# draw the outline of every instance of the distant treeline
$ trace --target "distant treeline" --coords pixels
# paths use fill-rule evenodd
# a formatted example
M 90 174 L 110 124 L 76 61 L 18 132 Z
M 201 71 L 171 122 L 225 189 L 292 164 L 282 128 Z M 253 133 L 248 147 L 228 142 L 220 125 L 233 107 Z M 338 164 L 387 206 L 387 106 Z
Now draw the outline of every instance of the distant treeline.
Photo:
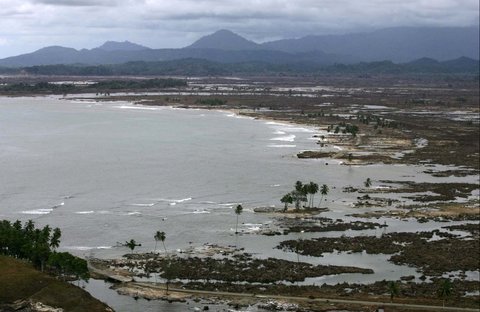
M 9 68 L 0 68 L 0 73 L 9 74 L 55 75 L 76 76 L 100 76 L 137 75 L 163 75 L 206 76 L 233 75 L 295 75 L 302 74 L 306 75 L 325 74 L 419 74 L 459 74 L 464 73 L 478 75 L 480 64 L 478 60 L 463 57 L 454 60 L 439 62 L 435 60 L 426 58 L 407 63 L 397 64 L 390 61 L 368 62 L 353 64 L 338 64 L 327 66 L 311 62 L 302 62 L 278 64 L 263 62 L 221 63 L 198 59 L 186 59 L 158 62 L 130 62 L 121 64 L 90 66 L 74 65 L 51 65 L 26 67 L 17 69 Z
M 57 84 L 45 82 L 33 83 L 34 84 L 24 83 L 20 83 L 0 85 L 0 91 L 9 92 L 47 92 L 60 94 L 63 93 L 73 93 L 81 90 L 85 91 L 86 90 L 93 92 L 107 92 L 113 90 L 147 90 L 158 89 L 187 86 L 186 80 L 174 79 L 143 79 L 141 80 L 108 80 L 86 85 L 62 84 Z

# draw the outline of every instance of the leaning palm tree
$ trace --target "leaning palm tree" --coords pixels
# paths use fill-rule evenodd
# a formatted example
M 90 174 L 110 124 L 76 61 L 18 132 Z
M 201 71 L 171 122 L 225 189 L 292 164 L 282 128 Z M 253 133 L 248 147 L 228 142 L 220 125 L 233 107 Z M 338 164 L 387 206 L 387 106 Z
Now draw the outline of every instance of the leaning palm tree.
M 323 200 L 323 197 L 328 195 L 329 191 L 329 187 L 325 184 L 323 184 L 320 189 L 321 198 L 319 204 L 319 208 L 321 208 L 321 204 Z
M 154 253 L 156 252 L 157 246 L 158 241 L 161 241 L 163 245 L 165 252 L 166 252 L 165 244 L 164 242 L 166 238 L 165 232 L 157 231 L 154 236 L 155 242 L 155 246 Z
M 236 223 L 235 234 L 238 234 L 238 219 L 240 214 L 242 213 L 243 209 L 242 205 L 237 205 L 235 209 L 236 219 Z
M 445 302 L 447 298 L 451 296 L 452 292 L 452 284 L 450 280 L 448 279 L 444 279 L 446 280 L 443 280 L 438 291 L 438 295 L 441 299 L 442 298 L 443 307 L 445 306 Z
M 390 301 L 393 302 L 393 300 L 394 296 L 398 296 L 399 294 L 399 289 L 397 283 L 394 281 L 389 281 L 388 284 L 387 284 L 390 295 Z

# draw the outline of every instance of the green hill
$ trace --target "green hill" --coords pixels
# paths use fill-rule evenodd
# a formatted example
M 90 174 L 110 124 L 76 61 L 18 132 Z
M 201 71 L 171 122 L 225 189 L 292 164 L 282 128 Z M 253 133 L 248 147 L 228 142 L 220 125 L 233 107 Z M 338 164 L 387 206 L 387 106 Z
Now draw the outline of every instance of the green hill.
M 75 312 L 86 311 L 113 311 L 107 305 L 94 298 L 87 292 L 80 288 L 66 282 L 61 281 L 53 277 L 34 269 L 32 265 L 24 261 L 5 256 L 0 256 L 0 311 L 9 311 L 8 305 L 13 303 L 19 300 L 24 301 L 40 302 L 49 306 Z

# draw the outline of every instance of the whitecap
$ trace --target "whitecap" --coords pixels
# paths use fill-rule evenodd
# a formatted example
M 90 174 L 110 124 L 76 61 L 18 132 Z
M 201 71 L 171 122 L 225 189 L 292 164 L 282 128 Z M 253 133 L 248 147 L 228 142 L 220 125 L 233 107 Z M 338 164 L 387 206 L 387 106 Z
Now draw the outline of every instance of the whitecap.
M 278 135 L 285 135 L 286 133 L 286 132 L 278 130 L 274 132 L 273 133 L 273 134 Z
M 193 211 L 193 214 L 210 214 L 210 212 L 205 210 L 197 210 Z
M 271 121 L 269 121 L 264 124 L 269 125 L 277 125 L 284 126 L 287 124 Z
M 133 203 L 135 204 L 131 204 L 131 206 L 146 207 L 151 207 L 155 205 L 155 203 L 149 203 L 145 204 L 137 203 Z
M 65 205 L 65 202 L 61 202 L 61 203 L 52 207 L 54 209 L 61 207 Z
M 126 213 L 126 215 L 130 215 L 128 216 L 135 215 L 141 215 L 141 212 L 135 211 L 131 212 Z
M 98 249 L 110 249 L 113 247 L 111 246 L 97 246 L 93 247 L 87 246 L 65 246 L 67 247 L 63 247 L 63 248 L 71 250 L 77 250 L 84 251 Z
M 270 185 L 270 187 L 278 187 L 282 185 L 279 184 L 272 184 L 274 185 Z
M 287 144 L 271 144 L 267 145 L 267 147 L 278 148 L 295 148 L 296 146 L 297 145 Z
M 163 198 L 157 200 L 159 201 L 174 203 L 181 203 L 192 200 L 192 198 L 190 197 L 186 198 L 180 199 L 165 199 Z
M 93 211 L 77 211 L 79 212 L 75 212 L 75 214 L 92 214 L 95 212 Z
M 159 110 L 159 108 L 158 107 L 154 107 L 138 106 L 134 106 L 122 105 L 120 106 L 115 106 L 116 108 L 125 109 L 145 110 Z
M 241 203 L 224 203 L 220 204 L 217 205 L 221 206 L 228 206 L 241 205 Z
M 39 215 L 43 215 L 51 213 L 53 210 L 53 208 L 49 208 L 45 209 L 39 209 L 23 211 L 21 212 L 22 214 Z
M 274 141 L 281 141 L 290 142 L 294 142 L 296 136 L 292 134 L 290 135 L 279 137 L 272 138 L 269 140 Z

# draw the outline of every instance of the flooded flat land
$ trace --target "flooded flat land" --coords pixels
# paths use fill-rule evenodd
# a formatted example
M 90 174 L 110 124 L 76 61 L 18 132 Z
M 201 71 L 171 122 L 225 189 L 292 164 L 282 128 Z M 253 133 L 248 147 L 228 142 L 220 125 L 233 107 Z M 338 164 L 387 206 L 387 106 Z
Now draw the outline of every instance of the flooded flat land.
M 479 77 L 379 77 L 327 76 L 312 78 L 188 78 L 186 87 L 153 90 L 60 94 L 12 94 L 0 96 L 0 168 L 5 181 L 0 184 L 0 219 L 29 220 L 63 229 L 61 249 L 89 259 L 99 278 L 119 274 L 135 281 L 111 287 L 96 279 L 85 288 L 120 312 L 138 305 L 148 312 L 172 303 L 172 312 L 208 306 L 213 310 L 241 309 L 258 312 L 275 308 L 314 311 L 367 309 L 361 304 L 308 302 L 307 298 L 351 299 L 390 302 L 391 281 L 398 287 L 393 302 L 441 306 L 444 298 L 449 306 L 477 308 L 480 302 L 479 231 L 480 227 L 479 184 Z M 282 203 L 282 197 L 295 191 L 296 181 L 328 186 L 327 192 L 306 193 L 307 201 Z M 266 295 L 255 299 L 236 298 L 225 294 L 217 296 L 207 292 L 224 292 Z M 452 283 L 448 299 L 437 296 L 446 279 Z M 165 284 L 188 293 L 174 297 L 165 294 Z M 153 239 L 157 230 L 167 234 L 164 243 Z M 132 238 L 141 245 L 129 250 L 124 243 Z M 279 300 L 277 296 L 297 296 L 306 300 Z M 234 214 L 238 204 L 244 208 L 241 214 Z M 130 301 L 130 297 L 159 300 Z M 96 78 L 85 79 L 84 85 L 94 83 Z M 79 79 L 62 77 L 61 83 Z

